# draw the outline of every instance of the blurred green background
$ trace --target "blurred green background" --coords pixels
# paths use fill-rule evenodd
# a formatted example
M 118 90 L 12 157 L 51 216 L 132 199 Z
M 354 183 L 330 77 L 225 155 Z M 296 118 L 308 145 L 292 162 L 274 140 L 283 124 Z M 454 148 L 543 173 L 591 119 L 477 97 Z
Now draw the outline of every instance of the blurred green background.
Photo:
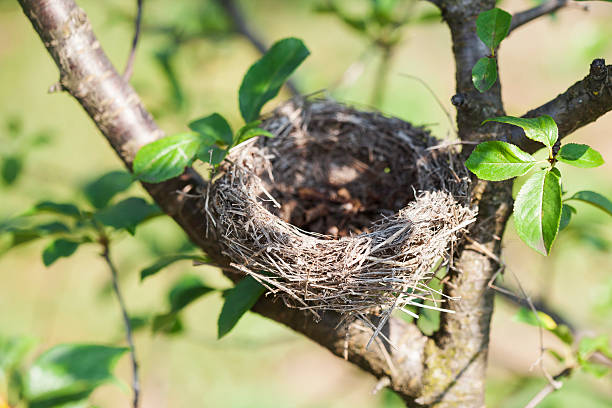
M 149 330 L 138 331 L 136 340 L 141 368 L 143 407 L 401 407 L 396 397 L 386 392 L 371 394 L 377 381 L 308 340 L 275 323 L 249 313 L 228 337 L 216 341 L 216 320 L 223 300 L 217 294 L 205 297 L 185 310 L 183 334 L 176 336 L 151 335 Z M 450 101 L 454 88 L 454 66 L 448 29 L 435 14 L 435 8 L 424 2 L 410 3 L 410 24 L 401 30 L 401 40 L 390 63 L 384 96 L 372 107 L 381 54 L 367 38 L 332 15 L 314 12 L 316 1 L 238 1 L 251 27 L 268 43 L 290 36 L 302 38 L 312 53 L 292 78 L 304 94 L 326 89 L 334 98 L 366 108 L 374 108 L 428 128 L 440 138 L 452 138 L 451 124 L 430 93 L 420 83 L 401 74 L 416 76 L 428 84 L 454 117 Z M 15 1 L 0 0 L 0 156 L 22 161 L 23 170 L 15 180 L 0 184 L 0 220 L 13 217 L 42 199 L 83 202 L 82 185 L 105 172 L 121 168 L 121 163 L 77 103 L 66 94 L 47 94 L 47 89 L 58 80 L 57 69 Z M 243 73 L 260 55 L 244 37 L 232 33 L 223 11 L 210 1 L 147 0 L 132 84 L 167 134 L 183 130 L 189 120 L 217 111 L 238 125 L 237 92 Z M 0 335 L 31 335 L 40 339 L 38 352 L 60 342 L 100 342 L 122 344 L 123 336 L 119 311 L 109 289 L 109 274 L 96 248 L 84 246 L 71 259 L 63 259 L 46 269 L 39 258 L 46 241 L 22 246 L 0 256 Z M 504 240 L 504 259 L 531 296 L 542 299 L 587 334 L 612 334 L 612 219 L 581 204 L 569 230 L 559 236 L 552 255 L 545 258 L 528 249 L 514 234 L 511 224 Z M 500 52 L 500 73 L 507 113 L 518 116 L 555 96 L 586 75 L 592 58 L 612 58 L 612 6 L 592 1 L 586 13 L 581 2 L 515 31 L 504 43 Z M 137 272 L 161 254 L 175 253 L 188 245 L 182 232 L 170 220 L 158 218 L 138 228 L 136 236 L 122 235 L 113 247 L 130 313 L 140 315 L 164 312 L 168 287 L 184 273 L 195 273 L 209 284 L 227 288 L 231 285 L 217 270 L 180 263 L 141 284 Z M 538 330 L 511 320 L 516 307 L 498 298 L 491 337 L 487 399 L 491 407 L 521 407 L 546 383 L 540 372 L 530 368 L 539 356 Z M 77 2 L 88 14 L 101 44 L 118 69 L 123 69 L 131 41 L 135 1 L 81 1 Z M 589 144 L 602 153 L 608 163 L 592 171 L 564 167 L 567 190 L 592 189 L 612 198 L 612 114 L 608 114 L 572 135 L 570 140 Z M 544 401 L 542 407 L 612 407 L 612 382 L 609 377 L 597 380 L 578 372 L 562 389 Z M 103 407 L 129 407 L 129 396 L 118 387 L 104 386 L 95 392 L 91 401 Z M 513 0 L 500 3 L 506 11 L 515 12 L 531 6 L 533 2 Z M 129 360 L 124 356 L 117 372 L 129 384 Z M 368 1 L 352 1 L 346 8 L 358 15 Z M 337 86 L 349 66 L 354 77 Z M 124 195 L 145 195 L 141 188 L 134 186 Z M 283 93 L 263 110 L 291 96 Z M 512 274 L 505 274 L 508 286 L 514 286 Z M 555 345 L 555 339 L 545 337 L 547 345 Z

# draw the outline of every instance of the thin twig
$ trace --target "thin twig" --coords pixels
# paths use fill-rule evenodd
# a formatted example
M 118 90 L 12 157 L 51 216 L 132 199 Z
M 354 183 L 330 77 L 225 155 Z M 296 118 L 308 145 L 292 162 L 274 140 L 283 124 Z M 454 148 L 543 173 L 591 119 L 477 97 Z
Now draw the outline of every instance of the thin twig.
M 513 15 L 511 24 L 509 32 L 510 33 L 515 29 L 529 22 L 545 15 L 550 14 L 564 7 L 568 4 L 568 0 L 550 0 L 545 3 L 522 12 L 517 13 Z
M 572 372 L 572 368 L 570 367 L 565 369 L 561 372 L 553 377 L 554 383 L 550 383 L 545 386 L 533 399 L 529 401 L 525 408 L 534 408 L 546 397 L 553 392 L 557 390 L 561 387 L 562 383 L 558 380 L 564 377 L 569 376 Z
M 132 382 L 133 394 L 132 408 L 137 408 L 139 403 L 140 386 L 139 379 L 139 371 L 131 324 L 123 296 L 119 287 L 117 270 L 110 258 L 110 250 L 108 240 L 104 239 L 101 241 L 103 248 L 102 256 L 107 264 L 111 272 L 113 288 L 121 310 L 126 333 L 126 339 L 130 349 L 130 354 L 132 365 L 132 370 L 133 378 Z
M 142 10 L 143 0 L 137 0 L 137 12 L 135 20 L 135 29 L 129 56 L 126 65 L 123 75 L 124 80 L 128 82 L 131 77 L 133 72 L 133 66 L 135 57 L 135 53 L 139 38 L 141 25 L 142 15 Z

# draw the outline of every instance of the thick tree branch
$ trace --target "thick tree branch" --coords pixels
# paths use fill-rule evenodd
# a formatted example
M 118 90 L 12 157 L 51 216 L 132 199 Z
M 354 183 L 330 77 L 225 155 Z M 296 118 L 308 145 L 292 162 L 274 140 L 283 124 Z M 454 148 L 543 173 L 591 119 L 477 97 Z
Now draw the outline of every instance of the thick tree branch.
M 541 106 L 526 113 L 523 117 L 534 117 L 542 115 L 550 115 L 557 123 L 560 138 L 565 137 L 580 128 L 592 122 L 612 110 L 612 65 L 605 66 L 605 59 L 595 59 L 591 64 L 589 74 L 583 79 L 577 82 L 563 93 Z M 507 141 L 517 145 L 527 152 L 534 152 L 543 146 L 525 137 L 523 132 L 520 128 L 512 127 L 512 131 L 507 137 Z
M 139 148 L 163 135 L 133 89 L 117 72 L 108 59 L 94 35 L 86 14 L 71 0 L 18 0 L 23 9 L 59 68 L 61 84 L 84 108 L 128 168 Z M 341 318 L 335 313 L 326 313 L 318 324 L 314 322 L 309 312 L 288 309 L 281 303 L 269 298 L 262 298 L 254 308 L 258 313 L 284 324 L 307 336 L 340 356 L 346 355 L 349 360 L 378 377 L 385 376 L 391 378 L 391 388 L 400 394 L 410 404 L 420 392 L 423 350 L 426 339 L 415 326 L 392 318 L 383 330 L 398 349 L 393 349 L 386 345 L 373 345 L 366 351 L 365 346 L 373 331 L 363 327 L 356 321 L 348 326 L 349 337 L 343 327 L 336 328 Z M 178 178 L 154 185 L 143 185 L 166 214 L 172 217 L 184 230 L 193 242 L 200 247 L 221 266 L 227 266 L 230 262 L 221 253 L 213 237 L 206 239 L 203 206 L 203 200 L 180 192 L 206 192 L 206 186 L 199 176 L 193 172 L 189 171 Z
M 568 4 L 568 0 L 550 0 L 542 4 L 514 15 L 513 15 L 511 24 L 509 32 L 510 33 L 515 29 L 527 23 L 545 15 L 553 13 L 558 10 L 564 7 Z

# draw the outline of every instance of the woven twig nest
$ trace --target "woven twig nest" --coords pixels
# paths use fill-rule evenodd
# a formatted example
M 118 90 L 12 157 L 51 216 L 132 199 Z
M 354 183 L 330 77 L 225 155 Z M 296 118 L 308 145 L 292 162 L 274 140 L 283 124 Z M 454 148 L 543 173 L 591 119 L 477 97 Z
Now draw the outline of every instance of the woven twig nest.
M 357 314 L 387 311 L 415 303 L 416 299 L 431 299 L 433 292 L 427 285 L 432 278 L 434 264 L 451 259 L 453 249 L 468 225 L 474 221 L 475 213 L 469 208 L 467 171 L 449 148 L 440 147 L 427 131 L 395 118 L 386 117 L 378 113 L 364 112 L 326 100 L 289 102 L 275 111 L 262 125 L 277 137 L 252 139 L 234 149 L 210 189 L 206 205 L 207 232 L 218 239 L 224 254 L 232 260 L 232 267 L 259 280 L 270 291 L 281 297 L 288 306 L 309 309 L 315 312 L 326 310 Z

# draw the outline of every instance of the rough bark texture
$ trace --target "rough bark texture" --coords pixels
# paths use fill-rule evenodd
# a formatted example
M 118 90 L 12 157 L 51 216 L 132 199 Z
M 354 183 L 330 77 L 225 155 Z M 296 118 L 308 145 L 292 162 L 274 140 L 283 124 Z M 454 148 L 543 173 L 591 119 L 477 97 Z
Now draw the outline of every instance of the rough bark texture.
M 253 310 L 288 326 L 378 377 L 389 377 L 390 385 L 411 407 L 484 407 L 484 383 L 493 295 L 486 285 L 498 267 L 496 261 L 481 250 L 499 256 L 501 236 L 512 207 L 510 183 L 489 183 L 474 179 L 473 200 L 479 211 L 479 218 L 471 232 L 471 238 L 480 245 L 462 247 L 453 266 L 445 291 L 452 296 L 461 296 L 461 301 L 452 303 L 455 314 L 443 314 L 440 330 L 431 337 L 425 336 L 413 325 L 392 318 L 383 330 L 398 349 L 379 343 L 364 350 L 372 332 L 357 324 L 337 327 L 341 316 L 327 312 L 319 323 L 315 323 L 309 313 L 287 308 L 270 298 L 261 298 Z M 163 135 L 133 90 L 114 69 L 94 35 L 86 15 L 72 0 L 18 0 L 59 69 L 61 85 L 81 104 L 129 169 L 138 148 Z M 474 63 L 489 52 L 475 35 L 475 19 L 480 12 L 494 7 L 494 0 L 435 0 L 451 32 L 456 65 L 457 94 L 452 98 L 457 110 L 458 131 L 462 140 L 477 141 L 506 138 L 530 150 L 534 149 L 521 133 L 502 134 L 497 124 L 479 125 L 485 118 L 504 114 L 499 83 L 485 93 L 476 92 L 471 81 L 471 70 Z M 612 68 L 600 60 L 595 60 L 588 76 L 548 103 L 526 114 L 531 117 L 545 113 L 555 117 L 563 137 L 612 109 Z M 192 240 L 223 267 L 229 263 L 220 253 L 213 237 L 205 238 L 201 201 L 180 193 L 206 192 L 206 185 L 196 173 L 189 171 L 176 179 L 145 187 L 160 207 L 182 227 Z

